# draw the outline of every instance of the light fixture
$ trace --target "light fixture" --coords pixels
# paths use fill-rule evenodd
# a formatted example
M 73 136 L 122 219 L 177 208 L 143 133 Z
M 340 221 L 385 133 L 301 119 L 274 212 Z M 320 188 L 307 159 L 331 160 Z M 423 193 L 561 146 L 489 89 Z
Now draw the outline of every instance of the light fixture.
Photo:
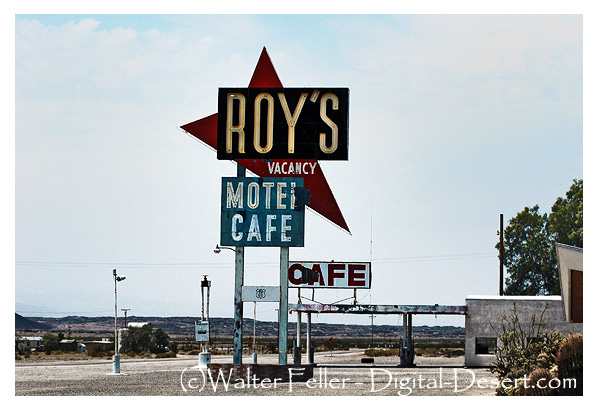
M 232 251 L 236 251 L 233 248 L 224 246 L 220 246 L 217 244 L 214 250 L 213 250 L 215 254 L 218 254 L 222 251 L 220 250 L 227 249 Z

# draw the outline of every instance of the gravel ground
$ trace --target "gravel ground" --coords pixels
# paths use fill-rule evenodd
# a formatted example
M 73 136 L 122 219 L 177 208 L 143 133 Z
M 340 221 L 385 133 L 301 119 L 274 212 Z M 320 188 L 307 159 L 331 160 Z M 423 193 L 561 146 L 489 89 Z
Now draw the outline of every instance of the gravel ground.
M 231 380 L 227 387 L 221 380 L 213 384 L 198 367 L 197 356 L 180 356 L 174 359 L 145 359 L 121 360 L 121 375 L 112 375 L 112 360 L 82 361 L 65 361 L 17 363 L 15 367 L 15 395 L 20 396 L 292 396 L 471 396 L 494 396 L 493 377 L 487 369 L 467 369 L 463 367 L 464 357 L 416 357 L 414 368 L 398 368 L 399 359 L 395 357 L 377 357 L 374 364 L 361 364 L 360 359 L 363 355 L 358 352 L 336 352 L 332 353 L 317 353 L 315 359 L 318 365 L 314 370 L 314 379 L 307 382 L 268 382 Z M 258 358 L 258 363 L 275 364 L 279 361 L 277 355 L 263 355 Z M 212 356 L 212 363 L 232 363 L 232 356 Z M 251 363 L 251 358 L 243 358 L 243 363 Z

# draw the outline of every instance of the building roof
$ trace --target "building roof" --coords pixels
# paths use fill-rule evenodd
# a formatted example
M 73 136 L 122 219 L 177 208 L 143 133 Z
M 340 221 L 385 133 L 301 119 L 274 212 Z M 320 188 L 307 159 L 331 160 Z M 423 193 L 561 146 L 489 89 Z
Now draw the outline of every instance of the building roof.
M 140 328 L 148 324 L 150 322 L 130 322 L 126 325 L 129 327 L 134 328 Z
M 496 296 L 490 295 L 470 295 L 466 297 L 466 300 L 551 300 L 549 301 L 557 300 L 561 300 L 561 296 L 557 295 L 541 296 L 520 296 L 508 295 L 500 296 L 494 295 Z
M 564 312 L 565 316 L 568 321 L 572 321 L 571 304 L 572 285 L 571 272 L 572 270 L 583 271 L 583 249 L 576 247 L 557 243 L 556 246 L 556 250 L 558 262 L 558 270 L 563 303 Z

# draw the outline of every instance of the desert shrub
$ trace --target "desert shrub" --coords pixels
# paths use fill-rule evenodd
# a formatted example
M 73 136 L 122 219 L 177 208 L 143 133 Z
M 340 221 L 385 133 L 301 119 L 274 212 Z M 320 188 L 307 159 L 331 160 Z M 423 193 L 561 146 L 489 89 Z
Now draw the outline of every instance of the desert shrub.
M 499 343 L 496 352 L 496 359 L 490 366 L 490 370 L 502 381 L 506 380 L 523 382 L 525 378 L 538 368 L 550 368 L 549 365 L 555 364 L 559 347 L 564 337 L 561 333 L 554 331 L 546 331 L 544 317 L 547 305 L 542 311 L 538 317 L 533 313 L 528 324 L 523 324 L 518 315 L 516 304 L 515 303 L 512 312 L 503 318 L 498 334 Z M 524 386 L 511 386 L 511 384 L 500 384 L 496 391 L 496 395 L 524 395 Z
M 58 350 L 60 345 L 59 343 L 60 341 L 59 336 L 50 332 L 46 332 L 42 337 L 42 343 L 45 351 L 48 356 L 51 352 L 55 350 Z
M 399 355 L 399 349 L 367 349 L 364 353 L 366 357 L 385 357 L 394 356 L 398 357 Z
M 546 368 L 538 368 L 533 371 L 528 377 L 527 386 L 524 391 L 524 395 L 529 396 L 546 396 L 555 395 L 557 392 L 557 388 L 551 388 L 556 387 L 559 385 L 549 384 L 550 381 L 555 379 L 554 375 Z
M 557 370 L 558 376 L 561 382 L 565 382 L 565 380 L 571 380 L 575 385 L 571 387 L 564 386 L 560 388 L 560 395 L 583 395 L 583 337 L 579 334 L 574 335 L 570 334 L 564 339 L 559 348 L 557 359 Z
M 123 352 L 133 351 L 137 353 L 145 351 L 149 351 L 153 353 L 161 353 L 165 352 L 169 349 L 170 341 L 170 337 L 161 326 L 153 330 L 153 324 L 149 323 L 139 328 L 130 327 L 123 335 L 122 340 L 122 348 Z
M 174 358 L 177 356 L 175 352 L 171 351 L 167 351 L 169 352 L 159 353 L 155 354 L 155 358 Z

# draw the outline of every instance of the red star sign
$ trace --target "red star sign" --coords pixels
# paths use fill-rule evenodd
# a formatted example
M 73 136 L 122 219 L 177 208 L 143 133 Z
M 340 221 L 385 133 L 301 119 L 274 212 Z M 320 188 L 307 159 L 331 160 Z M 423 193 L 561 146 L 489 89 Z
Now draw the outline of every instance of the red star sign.
M 311 201 L 308 207 L 348 233 L 350 231 L 333 194 L 317 160 L 304 160 L 300 162 L 293 160 L 284 160 L 276 159 L 270 160 L 236 159 L 237 163 L 259 177 L 304 177 L 304 187 L 310 192 Z M 253 88 L 282 88 L 283 86 L 264 47 L 248 87 Z M 217 147 L 217 125 L 218 113 L 209 116 L 182 126 L 181 127 L 184 131 L 205 143 L 216 151 Z

